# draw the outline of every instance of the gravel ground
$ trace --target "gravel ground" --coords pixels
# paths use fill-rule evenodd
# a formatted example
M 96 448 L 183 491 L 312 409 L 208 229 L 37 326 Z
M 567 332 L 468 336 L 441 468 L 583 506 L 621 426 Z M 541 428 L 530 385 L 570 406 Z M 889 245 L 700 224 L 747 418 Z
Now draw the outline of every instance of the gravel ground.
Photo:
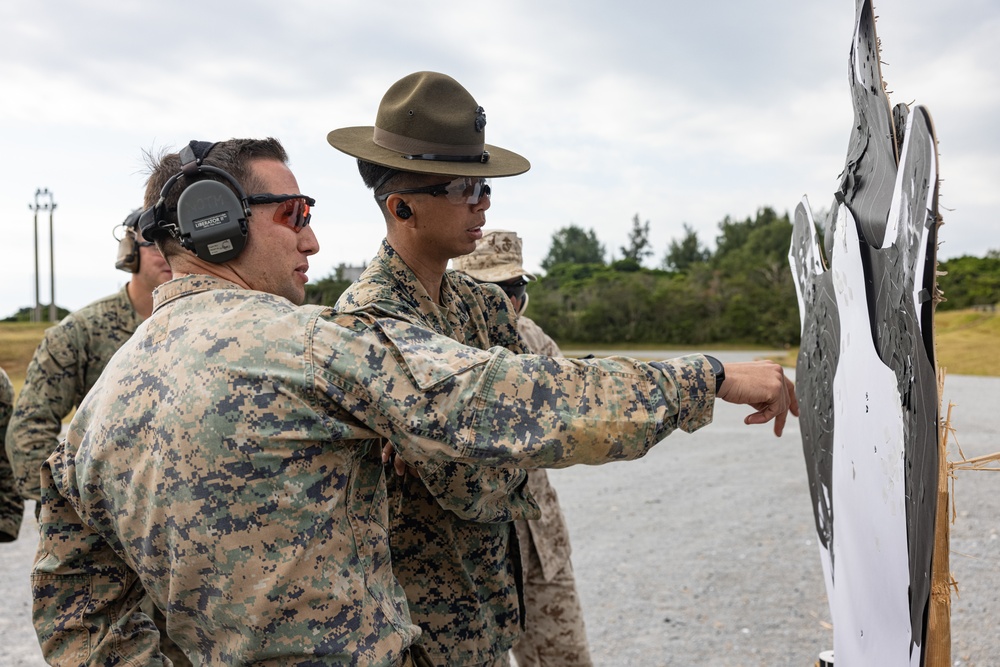
M 776 440 L 767 428 L 742 426 L 745 409 L 720 403 L 713 426 L 694 434 L 676 434 L 642 460 L 599 467 L 583 466 L 551 472 L 570 526 L 574 547 L 574 563 L 595 664 L 600 667 L 684 665 L 812 667 L 821 651 L 832 648 L 832 635 L 796 420 L 790 423 L 783 438 Z M 960 589 L 952 604 L 953 665 L 984 667 L 1000 663 L 1000 636 L 995 627 L 1000 614 L 1000 502 L 994 473 L 959 471 L 956 487 L 957 518 L 952 527 L 952 570 Z M 30 623 L 30 596 L 27 579 L 38 535 L 30 506 L 19 541 L 0 545 L 0 596 L 7 601 L 0 609 L 0 666 L 44 665 Z M 1000 451 L 1000 379 L 956 376 L 946 381 L 945 396 L 957 405 L 953 414 L 959 442 L 967 458 Z M 718 352 L 725 362 L 749 357 L 740 353 Z

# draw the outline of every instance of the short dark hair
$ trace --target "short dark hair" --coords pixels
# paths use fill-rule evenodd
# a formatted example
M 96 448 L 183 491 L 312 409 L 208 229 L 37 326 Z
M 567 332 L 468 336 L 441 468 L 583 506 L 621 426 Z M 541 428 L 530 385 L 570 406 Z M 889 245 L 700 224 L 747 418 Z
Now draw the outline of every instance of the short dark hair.
M 359 158 L 357 161 L 358 170 L 366 187 L 373 190 L 373 194 L 377 196 L 383 192 L 388 190 L 387 185 L 403 172 L 396 169 L 366 161 Z
M 289 156 L 276 138 L 260 139 L 232 139 L 214 144 L 201 163 L 219 168 L 231 175 L 243 188 L 247 194 L 260 191 L 266 186 L 256 180 L 250 164 L 257 160 L 275 160 L 286 164 Z M 171 177 L 181 171 L 180 153 L 160 153 L 156 156 L 151 150 L 144 154 L 149 168 L 143 207 L 150 208 L 159 200 L 161 189 Z M 164 204 L 166 222 L 176 224 L 177 201 L 187 184 L 187 177 L 182 175 L 167 194 Z M 153 238 L 164 257 L 174 254 L 180 247 L 167 230 L 155 230 Z M 202 174 L 198 180 L 214 179 L 231 187 L 225 179 L 212 174 Z
M 404 171 L 369 162 L 359 158 L 357 162 L 359 172 L 366 187 L 374 191 L 372 195 L 376 196 L 395 190 L 416 187 L 426 184 L 428 178 L 436 175 Z M 385 202 L 377 201 L 378 205 L 388 220 L 388 214 Z

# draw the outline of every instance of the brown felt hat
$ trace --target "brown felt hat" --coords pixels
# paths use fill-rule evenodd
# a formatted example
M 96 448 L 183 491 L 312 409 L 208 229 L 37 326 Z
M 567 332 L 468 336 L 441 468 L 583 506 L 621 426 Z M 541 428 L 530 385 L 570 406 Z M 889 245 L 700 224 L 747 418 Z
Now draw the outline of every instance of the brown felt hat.
M 495 178 L 525 173 L 530 167 L 529 161 L 514 152 L 485 143 L 486 113 L 463 86 L 449 76 L 434 72 L 418 72 L 406 76 L 391 86 L 380 102 L 374 126 L 340 128 L 329 132 L 327 139 L 332 146 L 347 154 L 369 162 L 407 172 Z
M 522 268 L 522 241 L 515 232 L 504 230 L 483 230 L 483 236 L 477 243 L 475 249 L 472 253 L 452 259 L 452 268 L 462 272 L 481 282 L 503 282 L 523 276 L 529 280 L 533 280 L 534 276 Z

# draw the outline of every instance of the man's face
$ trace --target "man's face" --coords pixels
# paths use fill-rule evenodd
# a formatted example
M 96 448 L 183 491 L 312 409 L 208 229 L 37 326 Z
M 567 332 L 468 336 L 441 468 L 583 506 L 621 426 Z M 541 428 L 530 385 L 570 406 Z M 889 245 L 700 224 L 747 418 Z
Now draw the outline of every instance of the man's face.
M 170 267 L 157 248 L 152 245 L 147 246 L 139 245 L 139 269 L 132 279 L 138 289 L 147 294 L 164 282 L 171 279 L 172 275 Z
M 490 198 L 482 195 L 476 204 L 454 204 L 444 195 L 415 194 L 406 196 L 416 214 L 417 236 L 422 255 L 446 262 L 453 258 L 471 253 L 475 249 L 477 241 L 482 237 L 482 229 L 486 221 L 486 211 L 490 206 Z M 434 185 L 451 181 L 458 177 L 450 176 L 430 175 L 423 179 L 422 185 Z
M 298 305 L 304 303 L 308 267 L 308 257 L 319 251 L 319 245 L 311 225 L 305 226 L 297 232 L 290 226 L 274 220 L 281 203 L 251 206 L 251 216 L 248 223 L 247 244 L 240 256 L 230 264 L 250 288 L 282 296 Z M 286 165 L 277 160 L 257 160 L 251 164 L 251 169 L 265 192 L 277 195 L 300 193 L 295 177 Z

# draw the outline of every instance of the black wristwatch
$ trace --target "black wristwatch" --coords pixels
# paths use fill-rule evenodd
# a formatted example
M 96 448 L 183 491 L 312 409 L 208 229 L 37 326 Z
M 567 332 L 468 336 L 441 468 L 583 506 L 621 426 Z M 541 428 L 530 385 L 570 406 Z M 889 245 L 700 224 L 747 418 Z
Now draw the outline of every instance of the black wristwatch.
M 704 355 L 709 362 L 715 377 L 716 383 L 715 388 L 716 394 L 719 391 L 725 379 L 725 370 L 724 366 L 717 358 L 708 355 Z

